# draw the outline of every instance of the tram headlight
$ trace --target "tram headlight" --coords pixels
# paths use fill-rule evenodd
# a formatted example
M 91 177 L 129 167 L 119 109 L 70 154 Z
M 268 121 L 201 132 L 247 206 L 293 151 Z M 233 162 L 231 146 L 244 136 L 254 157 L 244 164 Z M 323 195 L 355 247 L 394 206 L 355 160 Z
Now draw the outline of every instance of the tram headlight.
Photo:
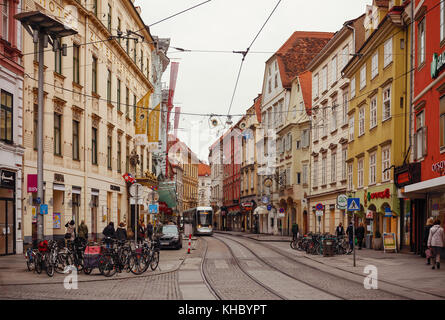
M 201 227 L 201 225 L 198 225 L 199 230 Z

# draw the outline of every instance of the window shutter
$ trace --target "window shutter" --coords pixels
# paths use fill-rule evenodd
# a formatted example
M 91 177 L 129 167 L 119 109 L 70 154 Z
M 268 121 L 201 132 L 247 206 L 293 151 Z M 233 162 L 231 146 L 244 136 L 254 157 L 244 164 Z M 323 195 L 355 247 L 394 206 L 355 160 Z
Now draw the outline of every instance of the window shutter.
M 425 127 L 422 129 L 423 133 L 423 146 L 422 155 L 425 156 L 427 155 L 427 127 Z
M 417 133 L 414 133 L 414 160 L 417 160 L 417 146 L 418 148 L 417 143 Z

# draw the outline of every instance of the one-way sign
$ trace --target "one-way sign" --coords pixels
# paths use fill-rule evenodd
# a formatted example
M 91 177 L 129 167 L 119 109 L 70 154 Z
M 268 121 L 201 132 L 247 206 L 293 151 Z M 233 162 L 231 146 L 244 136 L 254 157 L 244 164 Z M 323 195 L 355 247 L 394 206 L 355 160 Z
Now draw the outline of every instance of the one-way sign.
M 360 199 L 358 198 L 348 198 L 347 201 L 347 210 L 350 211 L 360 211 Z

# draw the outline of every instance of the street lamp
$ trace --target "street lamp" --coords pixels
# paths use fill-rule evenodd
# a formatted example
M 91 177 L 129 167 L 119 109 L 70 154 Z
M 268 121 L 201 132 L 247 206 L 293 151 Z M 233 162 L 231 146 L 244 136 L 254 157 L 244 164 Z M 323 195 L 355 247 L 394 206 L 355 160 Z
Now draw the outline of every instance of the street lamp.
M 38 187 L 37 196 L 44 203 L 43 194 L 43 101 L 44 61 L 44 49 L 50 43 L 53 47 L 53 51 L 60 50 L 60 38 L 77 34 L 77 32 L 69 27 L 39 11 L 32 11 L 30 12 L 23 12 L 15 15 L 14 18 L 20 21 L 25 30 L 33 37 L 34 43 L 39 43 L 38 54 L 38 60 L 39 64 L 38 71 L 38 142 L 37 149 L 38 153 L 37 166 Z M 37 241 L 43 240 L 44 236 L 43 227 L 43 217 L 40 213 L 40 206 L 37 209 Z M 62 49 L 64 57 L 66 54 L 66 46 Z

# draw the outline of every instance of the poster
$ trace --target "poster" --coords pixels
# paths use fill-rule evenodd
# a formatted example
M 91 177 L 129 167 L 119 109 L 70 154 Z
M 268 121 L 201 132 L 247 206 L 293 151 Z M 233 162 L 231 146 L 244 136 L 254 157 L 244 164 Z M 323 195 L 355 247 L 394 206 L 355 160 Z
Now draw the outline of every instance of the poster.
M 384 250 L 397 250 L 396 247 L 396 240 L 395 233 L 383 233 L 383 240 Z
M 160 119 L 161 110 L 160 108 L 160 104 L 158 104 L 150 113 L 148 120 L 148 143 L 152 145 L 157 148 L 159 139 Z
M 34 224 L 37 220 L 37 212 L 36 207 L 33 206 L 32 209 L 32 221 Z
M 61 227 L 61 213 L 58 213 L 54 212 L 53 215 L 53 228 L 56 229 L 60 229 Z

